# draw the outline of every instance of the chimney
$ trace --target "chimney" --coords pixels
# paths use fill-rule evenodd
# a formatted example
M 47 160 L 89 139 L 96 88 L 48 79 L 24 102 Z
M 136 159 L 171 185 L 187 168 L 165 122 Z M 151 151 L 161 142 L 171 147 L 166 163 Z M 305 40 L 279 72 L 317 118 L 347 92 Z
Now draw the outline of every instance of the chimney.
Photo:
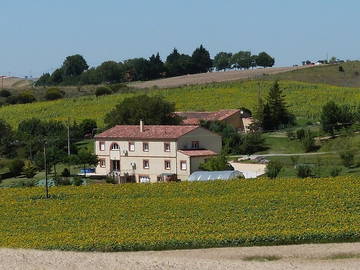
M 143 120 L 140 120 L 140 132 L 144 132 L 144 125 Z

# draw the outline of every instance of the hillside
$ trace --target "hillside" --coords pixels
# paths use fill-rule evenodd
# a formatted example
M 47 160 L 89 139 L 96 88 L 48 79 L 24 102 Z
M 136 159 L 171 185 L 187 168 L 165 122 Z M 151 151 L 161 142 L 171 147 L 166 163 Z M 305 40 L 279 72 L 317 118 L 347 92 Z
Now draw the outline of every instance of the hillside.
M 2 78 L 0 75 L 0 87 L 6 88 L 17 89 L 23 89 L 31 86 L 33 81 L 25 79 L 16 77 L 6 77 Z
M 319 83 L 339 86 L 352 87 L 360 87 L 360 61 L 352 61 L 344 63 L 331 65 L 315 66 L 310 68 L 300 69 L 290 71 L 283 73 L 270 76 L 266 79 L 274 80 L 275 79 L 283 80 L 298 81 L 312 83 Z M 341 65 L 343 69 L 343 73 L 338 70 Z
M 43 200 L 44 188 L 10 189 L 0 189 L 0 203 L 2 207 L 0 214 L 0 247 L 95 251 L 153 250 L 227 246 L 271 245 L 316 242 L 360 241 L 359 190 L 359 178 L 350 177 L 315 179 L 265 179 L 201 182 L 194 183 L 188 182 L 165 184 L 92 185 L 81 187 L 62 187 L 50 188 L 51 199 Z
M 196 110 L 201 111 L 208 110 L 213 111 L 221 109 L 227 109 L 245 107 L 254 110 L 257 104 L 258 93 L 265 97 L 273 82 L 269 81 L 241 81 L 239 82 L 234 82 L 192 86 L 179 88 L 151 90 L 145 90 L 134 93 L 117 94 L 99 97 L 89 96 L 45 102 L 38 102 L 30 104 L 20 104 L 0 107 L 0 118 L 4 119 L 16 128 L 18 124 L 21 120 L 32 118 L 38 118 L 46 120 L 65 120 L 69 119 L 78 121 L 89 118 L 97 121 L 99 126 L 104 126 L 103 120 L 105 115 L 126 97 L 133 96 L 142 93 L 147 93 L 151 95 L 162 95 L 167 100 L 175 103 L 178 111 Z M 291 82 L 281 81 L 280 86 L 284 91 L 289 108 L 297 117 L 302 117 L 314 121 L 318 121 L 320 116 L 321 108 L 328 100 L 335 100 L 339 103 L 346 103 L 356 105 L 360 103 L 360 92 L 354 88 L 339 87 L 321 84 L 313 84 L 298 82 Z
M 285 72 L 301 70 L 310 67 L 308 66 L 304 66 L 300 67 L 285 67 L 261 68 L 245 70 L 234 70 L 223 72 L 212 72 L 180 76 L 150 81 L 129 83 L 129 85 L 137 88 L 150 88 L 154 87 L 161 88 L 168 88 L 184 86 L 193 85 L 199 85 L 212 83 L 219 82 L 226 82 L 240 80 L 253 79 L 257 79 L 266 76 Z

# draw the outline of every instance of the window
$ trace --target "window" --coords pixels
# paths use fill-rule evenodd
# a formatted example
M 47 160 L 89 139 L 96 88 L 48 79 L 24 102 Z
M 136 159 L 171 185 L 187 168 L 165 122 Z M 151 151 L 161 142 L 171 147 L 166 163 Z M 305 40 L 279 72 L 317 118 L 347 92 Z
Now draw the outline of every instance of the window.
M 192 149 L 199 149 L 199 141 L 192 141 Z
M 120 149 L 118 144 L 117 143 L 113 143 L 111 146 L 111 150 L 119 150 Z
M 149 160 L 143 160 L 143 168 L 145 169 L 149 169 Z
M 164 151 L 166 152 L 170 152 L 171 148 L 170 147 L 170 143 L 164 143 Z
M 145 152 L 149 152 L 149 143 L 145 143 L 144 141 L 143 146 L 143 151 Z
M 99 142 L 99 147 L 100 151 L 105 151 L 105 142 Z
M 134 152 L 135 150 L 135 143 L 133 142 L 129 142 L 129 150 L 130 152 Z
M 101 168 L 105 168 L 106 167 L 106 163 L 105 159 L 100 159 L 99 161 L 99 165 Z
M 183 170 L 187 170 L 187 162 L 185 161 L 180 161 L 180 169 Z
M 171 168 L 171 161 L 169 160 L 165 160 L 164 165 L 165 170 L 170 170 Z

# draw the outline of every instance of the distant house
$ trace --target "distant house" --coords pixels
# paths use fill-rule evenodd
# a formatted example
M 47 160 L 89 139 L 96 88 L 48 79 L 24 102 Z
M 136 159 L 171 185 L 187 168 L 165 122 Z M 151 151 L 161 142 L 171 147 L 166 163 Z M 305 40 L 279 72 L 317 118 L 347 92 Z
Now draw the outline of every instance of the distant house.
M 96 175 L 107 175 L 114 176 L 124 182 L 152 182 L 172 180 L 187 180 L 190 174 L 199 169 L 199 165 L 207 159 L 217 155 L 222 150 L 222 141 L 220 136 L 201 127 L 193 125 L 167 126 L 165 125 L 144 125 L 141 121 L 140 125 L 118 125 L 95 136 L 95 152 L 99 159 L 99 163 L 96 169 Z
M 249 125 L 254 122 L 250 114 L 242 110 L 238 109 L 231 109 L 229 110 L 223 110 L 212 112 L 176 112 L 177 115 L 183 118 L 183 125 L 199 125 L 201 120 L 210 121 L 220 121 L 230 125 L 240 132 L 249 132 Z

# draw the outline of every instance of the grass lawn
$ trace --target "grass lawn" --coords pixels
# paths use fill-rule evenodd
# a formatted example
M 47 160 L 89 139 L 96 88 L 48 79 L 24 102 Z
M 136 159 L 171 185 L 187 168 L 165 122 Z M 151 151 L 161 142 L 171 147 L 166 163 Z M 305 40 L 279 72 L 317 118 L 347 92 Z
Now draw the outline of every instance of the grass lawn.
M 12 189 L 0 189 L 0 228 L 0 247 L 75 250 L 97 250 L 106 251 L 168 249 L 233 246 L 266 245 L 317 242 L 360 241 L 360 178 L 339 177 L 322 179 L 265 179 L 249 180 L 145 184 L 105 185 L 94 185 L 79 187 L 57 187 L 49 189 L 53 199 L 46 200 L 42 198 L 44 192 L 42 188 Z

